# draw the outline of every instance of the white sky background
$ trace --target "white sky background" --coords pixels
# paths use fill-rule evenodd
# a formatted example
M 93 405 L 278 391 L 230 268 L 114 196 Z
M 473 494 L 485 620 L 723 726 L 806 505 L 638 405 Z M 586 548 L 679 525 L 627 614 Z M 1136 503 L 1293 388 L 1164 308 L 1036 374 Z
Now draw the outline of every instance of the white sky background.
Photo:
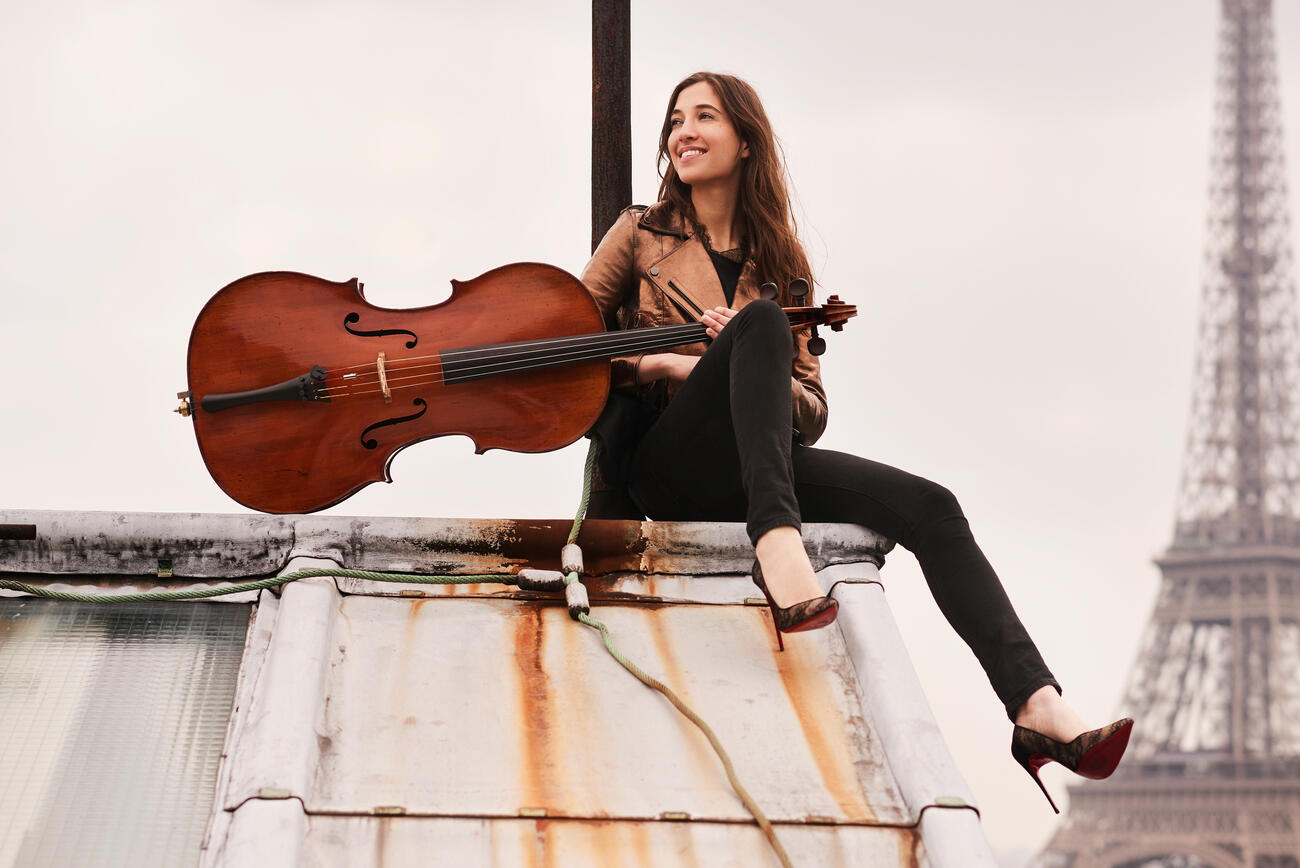
M 633 4 L 634 197 L 653 201 L 655 134 L 673 84 L 700 67 L 742 74 L 759 89 L 786 149 L 819 282 L 861 310 L 823 358 L 832 422 L 821 444 L 886 461 L 938 480 L 958 493 L 978 537 L 1071 699 L 1095 725 L 1111 720 L 1159 579 L 1149 559 L 1169 543 L 1188 406 L 1206 196 L 1218 6 L 1209 0 L 1067 4 L 1019 2 Z M 467 279 L 504 262 L 540 259 L 578 272 L 589 254 L 590 6 L 586 3 L 106 3 L 55 1 L 9 5 L 0 35 L 0 101 L 6 133 L 0 154 L 0 338 L 8 390 L 0 441 L 4 508 L 241 512 L 207 477 L 188 422 L 169 412 L 185 382 L 185 348 L 194 317 L 214 291 L 247 272 L 285 269 L 365 282 L 371 302 L 398 308 L 441 300 L 451 278 Z M 911 556 L 898 550 L 884 571 L 890 601 L 959 765 L 982 803 L 986 834 L 998 849 L 1038 847 L 1056 818 L 1008 754 L 1009 726 L 981 671 L 937 613 Z M 411 447 L 393 463 L 394 485 L 374 485 L 331 511 L 343 514 L 569 517 L 577 500 L 585 442 L 545 456 L 473 455 L 465 437 Z M 1294 3 L 1281 2 L 1276 23 L 1292 182 L 1300 159 L 1300 35 Z M 1063 796 L 1063 775 L 1047 773 L 1049 787 Z

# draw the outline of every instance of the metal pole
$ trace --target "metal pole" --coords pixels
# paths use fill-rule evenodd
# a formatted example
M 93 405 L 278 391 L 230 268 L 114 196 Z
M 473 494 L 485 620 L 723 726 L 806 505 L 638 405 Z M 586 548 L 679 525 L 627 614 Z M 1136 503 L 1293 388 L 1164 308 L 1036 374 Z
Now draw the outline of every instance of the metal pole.
M 592 251 L 622 210 L 631 203 L 630 32 L 630 0 L 592 0 L 592 17 Z

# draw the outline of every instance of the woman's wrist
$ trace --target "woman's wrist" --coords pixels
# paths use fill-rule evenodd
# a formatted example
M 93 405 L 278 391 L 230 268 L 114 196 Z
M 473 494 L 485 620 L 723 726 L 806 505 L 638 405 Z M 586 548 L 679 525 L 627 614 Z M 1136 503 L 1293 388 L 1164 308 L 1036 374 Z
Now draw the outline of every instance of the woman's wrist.
M 673 353 L 660 353 L 643 355 L 637 369 L 638 382 L 644 384 L 663 379 L 674 381 L 684 381 L 693 368 L 697 357 Z
M 638 370 L 638 382 L 642 384 L 648 384 L 667 377 L 668 373 L 669 357 L 674 354 L 664 353 L 643 355 Z

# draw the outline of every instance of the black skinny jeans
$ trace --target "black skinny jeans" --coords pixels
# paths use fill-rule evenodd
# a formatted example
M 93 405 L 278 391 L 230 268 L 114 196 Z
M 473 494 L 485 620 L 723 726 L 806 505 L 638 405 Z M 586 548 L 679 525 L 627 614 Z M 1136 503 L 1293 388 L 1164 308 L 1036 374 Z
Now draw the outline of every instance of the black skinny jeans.
M 1011 719 L 1031 694 L 1047 684 L 1061 690 L 1015 612 L 995 572 L 973 539 L 968 523 L 953 495 L 940 485 L 889 466 L 851 455 L 794 444 L 791 429 L 790 363 L 793 347 L 787 318 L 774 301 L 754 301 L 741 310 L 706 351 L 683 386 L 642 439 L 633 458 L 628 492 L 647 515 L 655 519 L 733 521 L 745 518 L 751 542 L 777 526 L 800 527 L 800 521 L 857 523 L 895 540 L 916 555 L 934 599 L 952 627 L 975 654 Z

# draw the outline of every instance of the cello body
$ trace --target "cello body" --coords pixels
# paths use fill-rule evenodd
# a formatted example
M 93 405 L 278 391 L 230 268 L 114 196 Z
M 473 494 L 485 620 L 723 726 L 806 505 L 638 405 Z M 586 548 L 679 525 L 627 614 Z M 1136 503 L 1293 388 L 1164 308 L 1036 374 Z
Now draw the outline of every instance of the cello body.
M 390 310 L 369 304 L 358 281 L 334 282 L 294 272 L 265 272 L 244 277 L 224 287 L 205 305 L 192 330 L 187 359 L 190 411 L 203 461 L 221 489 L 244 506 L 272 513 L 311 512 L 334 505 L 374 481 L 391 481 L 388 470 L 394 454 L 412 443 L 449 433 L 470 436 L 478 453 L 495 448 L 524 452 L 550 451 L 574 442 L 592 427 L 610 392 L 610 365 L 605 359 L 583 360 L 561 366 L 472 375 L 451 383 L 443 374 L 442 351 L 602 332 L 604 320 L 580 281 L 563 270 L 539 263 L 519 263 L 495 269 L 467 282 L 453 281 L 451 298 L 434 306 Z M 285 399 L 285 389 L 298 388 L 297 399 Z

